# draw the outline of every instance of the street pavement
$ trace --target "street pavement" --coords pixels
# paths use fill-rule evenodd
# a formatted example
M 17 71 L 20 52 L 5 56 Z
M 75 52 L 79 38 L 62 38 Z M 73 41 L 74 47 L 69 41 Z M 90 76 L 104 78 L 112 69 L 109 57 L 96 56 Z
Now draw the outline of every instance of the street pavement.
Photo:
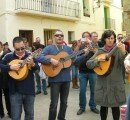
M 66 120 L 100 120 L 100 115 L 98 114 L 96 114 L 90 111 L 90 109 L 88 104 L 87 102 L 86 111 L 81 115 L 76 115 L 76 114 L 79 109 L 79 89 L 72 89 L 72 87 L 70 87 L 70 92 L 68 100 L 68 106 L 66 114 Z M 48 115 L 50 100 L 50 95 L 49 91 L 50 92 L 49 88 L 47 88 L 48 94 L 49 95 L 45 95 L 42 93 L 38 95 L 36 95 L 35 104 L 35 113 L 34 117 L 35 116 L 34 120 L 48 120 Z M 109 111 L 107 120 L 113 120 L 112 117 L 111 109 L 109 107 Z M 130 89 L 130 84 L 126 84 L 125 87 L 126 85 L 126 93 L 128 96 L 128 93 Z M 87 93 L 87 100 L 89 100 L 90 90 L 89 92 L 89 87 L 88 87 L 87 91 L 86 95 Z M 1 120 L 10 120 L 7 116 L 6 117 Z M 24 116 L 22 113 L 22 120 L 24 120 Z M 99 106 L 96 107 L 99 109 Z

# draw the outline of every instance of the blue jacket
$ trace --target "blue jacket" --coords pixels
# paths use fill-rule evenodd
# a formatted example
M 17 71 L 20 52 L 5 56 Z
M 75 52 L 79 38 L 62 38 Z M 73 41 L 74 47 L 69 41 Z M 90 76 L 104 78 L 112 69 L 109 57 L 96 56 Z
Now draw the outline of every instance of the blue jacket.
M 35 89 L 34 78 L 34 74 L 33 74 L 35 70 L 37 70 L 39 67 L 36 61 L 33 62 L 35 62 L 35 66 L 30 69 L 32 70 L 29 70 L 27 77 L 23 80 L 22 81 L 18 81 L 13 78 L 9 76 L 9 90 L 10 94 L 12 94 L 16 92 L 23 94 L 34 95 L 35 93 Z M 13 52 L 9 53 L 6 55 L 5 56 L 2 60 L 2 63 L 6 65 L 7 64 L 13 60 L 15 59 L 19 59 L 18 58 L 15 53 L 16 52 Z M 22 58 L 23 60 L 27 58 L 27 57 L 31 54 L 26 51 L 25 54 L 26 55 Z M 8 70 L 9 72 L 9 69 Z
M 50 45 L 46 47 L 45 47 L 42 52 L 42 53 L 36 60 L 41 63 L 47 64 L 51 64 L 50 61 L 50 59 L 44 56 L 49 55 L 55 55 L 59 53 L 59 52 L 63 50 L 64 51 L 68 53 L 70 56 L 73 52 L 73 51 L 69 46 L 63 45 L 63 46 L 62 50 L 58 50 L 56 46 L 54 45 Z M 71 80 L 70 69 L 71 71 L 70 67 L 66 68 L 63 68 L 57 76 L 53 77 L 49 77 L 49 82 L 70 82 Z

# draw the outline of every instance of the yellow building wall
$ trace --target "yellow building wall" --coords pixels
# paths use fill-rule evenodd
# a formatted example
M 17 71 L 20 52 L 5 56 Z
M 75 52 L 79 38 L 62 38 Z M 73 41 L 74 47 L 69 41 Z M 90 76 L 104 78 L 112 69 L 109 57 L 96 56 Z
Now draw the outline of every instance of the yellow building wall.
M 123 3 L 123 10 L 124 14 L 123 12 L 124 16 L 124 29 L 126 32 L 126 34 L 129 34 L 130 32 L 130 1 L 128 0 L 124 0 Z
M 43 41 L 44 35 L 44 29 L 61 29 L 64 33 L 66 42 L 68 42 L 68 31 L 73 31 L 75 32 L 75 36 L 74 39 L 80 39 L 83 32 L 86 31 L 92 32 L 95 31 L 99 34 L 99 38 L 104 30 L 104 6 L 101 2 L 101 7 L 99 8 L 94 7 L 94 12 L 93 9 L 93 1 L 91 0 L 89 0 L 90 8 L 90 17 L 87 17 L 83 16 L 83 5 L 82 0 L 78 0 L 80 3 L 81 15 L 81 19 L 80 19 L 76 21 L 67 20 L 67 21 L 62 19 L 48 18 L 43 16 L 29 15 L 25 15 L 15 14 L 14 7 L 15 9 L 15 0 L 6 0 L 6 11 L 3 12 L 6 13 L 2 16 L 0 16 L 0 25 L 2 25 L 2 29 L 0 29 L 0 39 L 4 39 L 4 41 L 8 41 L 10 43 L 11 49 L 12 47 L 12 40 L 14 37 L 19 35 L 19 30 L 33 30 L 33 39 L 34 41 L 36 37 L 40 37 L 42 41 L 42 43 L 44 43 L 44 39 Z M 121 10 L 113 6 L 113 8 L 111 5 L 110 9 L 111 17 L 115 19 L 116 19 L 116 33 L 121 32 L 121 14 L 122 14 Z M 72 0 L 75 1 L 77 2 L 77 0 Z M 1 0 L 3 1 L 5 0 Z
M 43 31 L 44 33 L 44 29 L 61 29 L 64 33 L 65 37 L 64 38 L 68 43 L 68 31 L 75 31 L 75 39 L 80 39 L 81 37 L 82 32 L 86 31 L 90 31 L 91 32 L 95 30 L 95 24 L 85 23 L 84 25 L 84 22 L 74 22 L 58 20 L 54 20 L 40 17 L 35 16 L 35 17 L 24 15 L 7 15 L 7 20 L 8 18 L 7 25 L 7 42 L 8 40 L 11 44 L 11 41 L 14 37 L 19 35 L 19 30 L 33 30 L 33 34 L 34 38 L 33 37 L 34 41 L 36 37 L 40 37 L 42 39 L 42 43 L 44 43 L 44 39 L 43 41 L 44 36 Z

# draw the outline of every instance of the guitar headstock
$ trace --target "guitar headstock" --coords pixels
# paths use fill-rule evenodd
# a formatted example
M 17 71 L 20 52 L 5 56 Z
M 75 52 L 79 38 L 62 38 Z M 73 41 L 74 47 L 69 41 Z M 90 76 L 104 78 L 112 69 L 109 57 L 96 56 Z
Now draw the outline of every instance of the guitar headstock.
M 38 49 L 31 53 L 31 55 L 34 59 L 35 58 L 41 54 L 42 50 L 40 47 L 39 49 Z
M 121 40 L 121 42 L 124 42 L 122 43 L 127 42 L 130 40 L 130 35 L 129 33 L 126 37 Z

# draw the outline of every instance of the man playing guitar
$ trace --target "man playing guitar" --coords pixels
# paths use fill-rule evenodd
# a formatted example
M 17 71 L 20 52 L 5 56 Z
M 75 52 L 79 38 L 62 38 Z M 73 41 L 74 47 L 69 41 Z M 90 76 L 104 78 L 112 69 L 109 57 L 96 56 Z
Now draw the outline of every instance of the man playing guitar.
M 66 68 L 64 66 L 59 73 L 55 76 L 50 77 L 48 78 L 50 85 L 50 93 L 51 101 L 49 111 L 49 119 L 47 120 L 56 120 L 57 112 L 57 108 L 59 96 L 60 94 L 60 109 L 58 115 L 58 120 L 63 120 L 65 119 L 65 115 L 67 107 L 67 101 L 69 93 L 70 83 L 71 79 L 70 70 L 71 70 L 70 66 Z M 52 57 L 48 58 L 47 55 L 52 55 L 54 56 L 58 54 L 59 53 L 65 52 L 69 55 L 73 54 L 73 53 L 72 49 L 68 46 L 67 45 L 63 45 L 63 41 L 64 35 L 62 31 L 61 30 L 57 30 L 54 34 L 54 39 L 55 44 L 51 45 L 49 45 L 43 49 L 42 53 L 37 59 L 37 61 L 45 65 L 53 65 L 51 66 L 55 69 L 61 64 L 60 61 Z M 62 55 L 59 56 L 62 57 Z M 65 60 L 64 58 L 63 61 Z
M 11 61 L 16 59 L 21 60 L 27 59 L 27 63 L 30 67 L 30 69 L 28 71 L 27 77 L 25 78 L 21 81 L 16 80 L 16 79 L 9 76 L 9 90 L 10 94 L 11 110 L 11 114 L 12 120 L 20 120 L 21 118 L 22 110 L 22 106 L 24 107 L 25 117 L 25 119 L 34 120 L 34 103 L 35 93 L 34 76 L 34 71 L 38 68 L 38 64 L 30 57 L 30 53 L 29 53 L 25 50 L 25 46 L 22 37 L 15 37 L 13 40 L 13 42 L 14 52 L 8 53 L 2 60 L 2 64 L 8 65 Z M 17 64 L 13 65 L 10 65 L 11 70 L 13 70 L 19 73 L 19 70 L 22 69 L 21 64 Z M 10 69 L 7 70 L 10 71 Z

